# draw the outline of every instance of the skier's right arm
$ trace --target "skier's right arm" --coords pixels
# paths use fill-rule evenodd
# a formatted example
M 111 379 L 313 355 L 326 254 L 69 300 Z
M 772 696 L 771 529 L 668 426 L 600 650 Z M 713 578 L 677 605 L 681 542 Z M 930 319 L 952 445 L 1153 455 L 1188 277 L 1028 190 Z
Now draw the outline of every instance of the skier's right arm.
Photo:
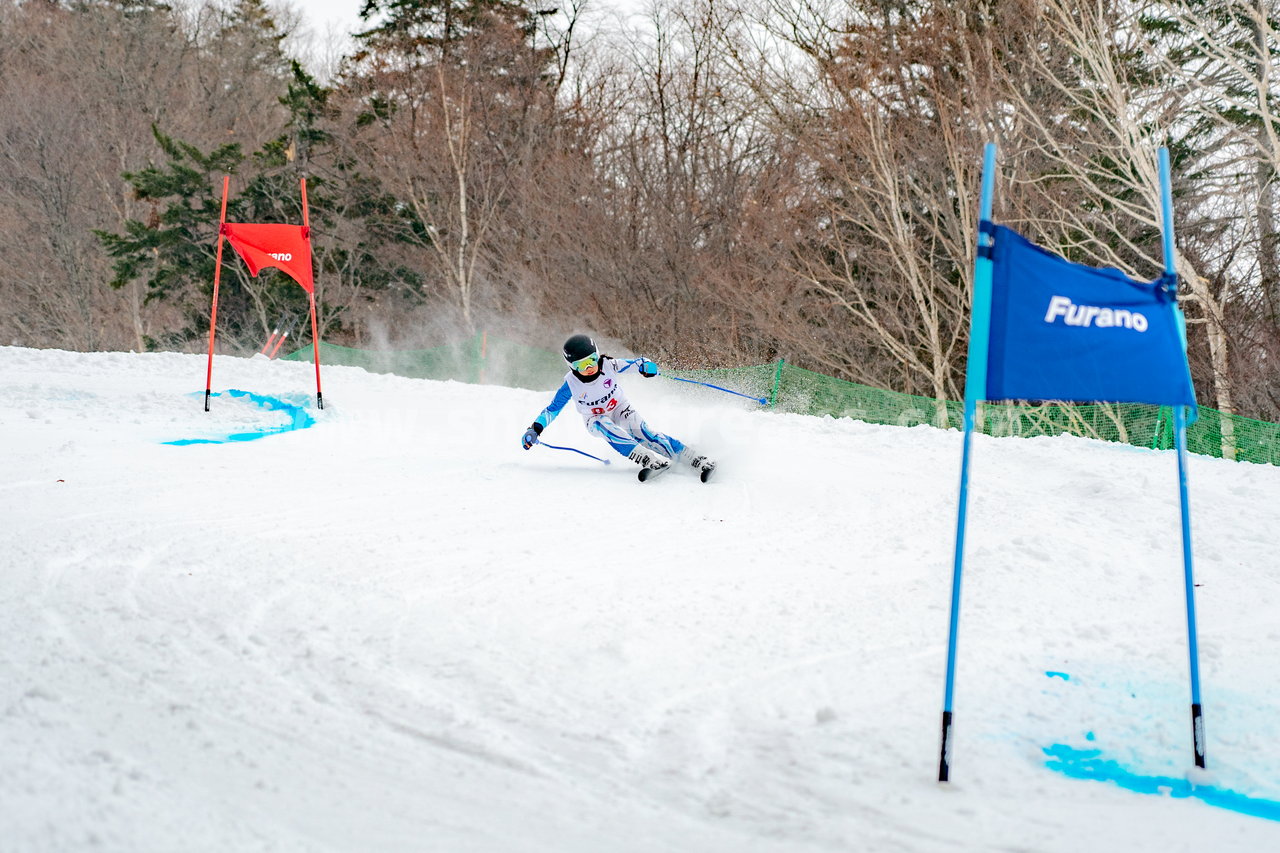
M 567 381 L 562 383 L 549 405 L 541 411 L 532 424 L 524 433 L 522 440 L 522 445 L 526 450 L 536 443 L 540 434 L 558 415 L 571 398 L 571 392 Z

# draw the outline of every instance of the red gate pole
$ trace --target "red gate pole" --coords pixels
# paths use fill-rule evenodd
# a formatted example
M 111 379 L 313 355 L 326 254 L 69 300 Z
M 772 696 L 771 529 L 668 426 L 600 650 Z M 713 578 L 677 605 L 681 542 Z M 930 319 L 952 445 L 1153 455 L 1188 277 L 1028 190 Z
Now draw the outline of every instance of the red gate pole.
M 310 306 L 311 322 L 313 337 L 313 358 L 315 366 L 317 389 L 317 407 L 322 410 L 323 404 L 320 375 L 319 348 L 319 342 L 317 332 L 316 309 L 314 291 L 310 295 Z
M 309 293 L 313 346 L 313 359 L 315 368 L 317 391 L 317 408 L 323 410 L 323 404 L 320 369 L 320 342 L 318 337 L 315 299 L 314 290 L 315 285 L 313 272 L 312 288 Z M 307 251 L 311 254 L 311 243 L 309 227 L 309 218 L 305 178 L 301 178 L 301 191 L 303 215 L 303 224 L 307 242 Z M 312 261 L 314 257 L 312 252 Z
M 222 256 L 223 252 L 225 219 L 229 184 L 229 174 L 224 179 L 219 226 L 213 296 L 212 301 L 208 356 L 206 379 L 206 392 L 204 408 L 207 413 L 210 409 L 212 360 L 216 329 L 216 325 Z

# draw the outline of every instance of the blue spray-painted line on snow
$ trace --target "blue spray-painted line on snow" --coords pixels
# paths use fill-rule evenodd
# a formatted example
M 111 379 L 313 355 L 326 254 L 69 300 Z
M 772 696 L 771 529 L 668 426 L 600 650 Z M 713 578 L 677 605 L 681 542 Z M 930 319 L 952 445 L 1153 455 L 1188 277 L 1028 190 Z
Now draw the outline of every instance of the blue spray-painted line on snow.
M 1165 776 L 1150 776 L 1133 773 L 1115 761 L 1102 758 L 1102 751 L 1097 749 L 1079 749 L 1063 744 L 1056 744 L 1043 749 L 1048 758 L 1045 765 L 1072 778 L 1110 782 L 1122 788 L 1139 793 L 1167 796 L 1174 798 L 1195 798 L 1213 806 L 1274 821 L 1280 821 L 1280 802 L 1252 797 L 1216 786 L 1196 785 L 1184 778 Z
M 212 396 L 217 397 L 224 393 L 232 397 L 245 398 L 259 407 L 269 411 L 279 411 L 288 414 L 290 422 L 283 426 L 265 428 L 251 432 L 229 434 L 223 438 L 186 439 L 162 442 L 167 445 L 186 446 L 197 444 L 216 444 L 251 441 L 269 436 L 312 427 L 316 421 L 303 407 L 289 403 L 279 398 L 256 394 L 236 389 L 230 389 L 225 392 L 214 392 Z
M 1280 821 L 1280 802 L 1250 797 L 1237 792 L 1210 785 L 1196 785 L 1184 778 L 1164 776 L 1147 776 L 1131 772 L 1117 762 L 1102 758 L 1102 751 L 1097 749 L 1079 749 L 1063 744 L 1057 744 L 1043 749 L 1048 758 L 1046 766 L 1072 778 L 1110 782 L 1122 788 L 1140 793 L 1168 796 L 1174 798 L 1195 798 L 1213 806 L 1270 820 Z M 1058 671 L 1044 671 L 1047 677 L 1070 681 L 1070 674 Z M 1095 742 L 1097 737 L 1092 730 L 1085 734 L 1086 741 Z

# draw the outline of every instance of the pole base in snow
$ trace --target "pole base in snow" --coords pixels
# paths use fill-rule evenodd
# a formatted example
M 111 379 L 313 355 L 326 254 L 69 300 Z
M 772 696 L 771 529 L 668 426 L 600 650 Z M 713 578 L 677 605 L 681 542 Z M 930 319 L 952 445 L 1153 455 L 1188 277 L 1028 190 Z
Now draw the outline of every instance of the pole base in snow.
M 317 392 L 317 408 L 321 410 L 324 408 L 322 394 L 321 392 Z
M 207 388 L 206 393 L 204 404 L 204 411 L 209 412 L 210 410 L 210 406 L 211 390 Z
M 942 715 L 942 728 L 940 757 L 938 781 L 943 782 L 949 781 L 952 717 L 952 711 L 944 711 Z
M 1205 757 L 1204 728 L 1201 705 L 1194 702 L 1191 707 L 1193 730 L 1193 741 L 1195 765 L 1199 768 L 1205 768 Z

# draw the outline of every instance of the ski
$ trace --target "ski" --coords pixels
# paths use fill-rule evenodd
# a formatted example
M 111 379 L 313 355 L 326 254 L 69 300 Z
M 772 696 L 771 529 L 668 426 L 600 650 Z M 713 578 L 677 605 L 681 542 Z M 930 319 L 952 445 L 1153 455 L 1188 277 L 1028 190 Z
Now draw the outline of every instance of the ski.
M 704 483 L 708 482 L 712 475 L 716 466 L 715 461 L 705 456 L 696 456 L 690 463 L 693 468 L 698 471 L 700 481 Z
M 646 482 L 665 472 L 677 466 L 673 463 L 658 469 L 648 468 L 641 468 L 637 475 L 640 482 Z M 702 483 L 707 483 L 714 473 L 716 466 L 714 462 L 708 462 L 699 468 L 699 478 Z
M 665 472 L 670 470 L 675 465 L 669 464 L 665 466 L 657 469 L 646 467 L 641 468 L 638 474 L 638 478 L 639 482 L 643 483 L 655 478 Z

